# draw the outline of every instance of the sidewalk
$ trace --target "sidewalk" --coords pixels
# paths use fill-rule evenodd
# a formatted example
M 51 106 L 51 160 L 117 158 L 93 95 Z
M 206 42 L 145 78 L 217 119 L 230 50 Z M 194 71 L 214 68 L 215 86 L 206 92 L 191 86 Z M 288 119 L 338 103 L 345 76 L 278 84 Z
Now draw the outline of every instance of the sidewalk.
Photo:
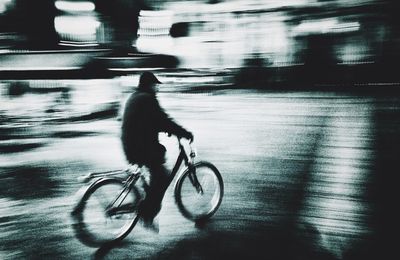
M 4 50 L 0 52 L 0 79 L 8 80 L 31 79 L 88 79 L 111 78 L 115 76 L 128 74 L 136 71 L 140 71 L 147 68 L 175 68 L 179 61 L 173 56 L 151 53 L 141 53 L 136 51 L 119 53 L 111 49 L 103 48 L 96 49 L 72 49 L 50 50 Z

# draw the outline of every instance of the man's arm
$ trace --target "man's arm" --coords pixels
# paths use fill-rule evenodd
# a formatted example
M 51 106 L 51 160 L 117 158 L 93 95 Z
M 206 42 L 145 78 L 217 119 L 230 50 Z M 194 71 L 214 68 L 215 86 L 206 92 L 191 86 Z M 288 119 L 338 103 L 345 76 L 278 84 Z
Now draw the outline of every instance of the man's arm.
M 156 112 L 156 119 L 158 124 L 159 130 L 160 131 L 168 132 L 168 133 L 172 134 L 192 140 L 193 140 L 193 134 L 175 122 L 163 109 L 159 104 L 157 100 L 155 100 L 155 104 L 154 104 Z

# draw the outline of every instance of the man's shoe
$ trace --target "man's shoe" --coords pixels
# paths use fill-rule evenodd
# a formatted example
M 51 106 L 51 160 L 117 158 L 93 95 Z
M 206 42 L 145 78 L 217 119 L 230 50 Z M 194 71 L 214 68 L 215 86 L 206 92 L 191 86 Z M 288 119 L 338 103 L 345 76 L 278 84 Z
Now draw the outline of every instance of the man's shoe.
M 143 227 L 144 227 L 148 230 L 154 233 L 159 233 L 159 224 L 157 220 L 153 219 L 142 219 L 142 223 Z

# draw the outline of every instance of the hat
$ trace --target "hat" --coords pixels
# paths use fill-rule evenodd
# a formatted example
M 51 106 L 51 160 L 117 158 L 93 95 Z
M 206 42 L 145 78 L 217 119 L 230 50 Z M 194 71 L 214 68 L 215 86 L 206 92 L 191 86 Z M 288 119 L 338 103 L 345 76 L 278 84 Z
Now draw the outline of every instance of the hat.
M 161 83 L 152 72 L 145 71 L 147 72 L 142 73 L 139 80 L 139 86 L 147 86 L 147 85 L 156 83 L 161 84 Z

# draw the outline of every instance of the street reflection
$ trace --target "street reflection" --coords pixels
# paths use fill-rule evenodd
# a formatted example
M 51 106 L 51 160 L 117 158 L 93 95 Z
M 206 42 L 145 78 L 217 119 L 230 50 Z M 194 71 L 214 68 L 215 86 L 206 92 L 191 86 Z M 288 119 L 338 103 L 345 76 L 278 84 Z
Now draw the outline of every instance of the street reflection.
M 224 236 L 224 232 L 236 232 L 240 230 L 260 230 L 253 234 L 260 239 L 274 239 L 261 234 L 278 235 L 269 229 L 276 228 L 288 233 L 288 237 L 276 240 L 290 246 L 303 236 L 308 237 L 307 244 L 300 250 L 301 254 L 319 255 L 320 250 L 337 259 L 352 250 L 352 244 L 362 240 L 375 230 L 370 224 L 370 217 L 374 212 L 374 202 L 369 200 L 371 185 L 375 174 L 372 170 L 375 157 L 375 126 L 373 121 L 376 102 L 386 104 L 387 98 L 330 92 L 289 92 L 285 93 L 250 90 L 197 90 L 205 81 L 189 74 L 179 77 L 175 73 L 159 75 L 169 85 L 159 93 L 161 105 L 173 116 L 195 131 L 198 149 L 202 158 L 210 158 L 221 169 L 227 188 L 222 206 L 214 221 L 204 226 L 201 232 L 179 215 L 169 190 L 160 218 L 162 233 L 158 236 L 151 236 L 139 226 L 127 240 L 128 245 L 108 252 L 117 253 L 132 249 L 131 239 L 142 242 L 133 245 L 141 250 L 141 255 L 149 251 L 142 243 L 161 247 L 182 240 L 182 246 L 187 244 L 201 246 L 213 236 Z M 121 108 L 126 96 L 137 82 L 137 77 L 124 77 L 111 80 L 94 80 L 61 81 L 55 85 L 67 87 L 67 96 L 63 90 L 48 93 L 29 91 L 19 95 L 10 95 L 4 90 L 1 98 L 8 106 L 2 109 L 1 171 L 3 204 L 7 212 L 22 208 L 26 214 L 35 215 L 33 205 L 40 204 L 49 212 L 44 222 L 62 218 L 59 223 L 63 229 L 69 229 L 68 210 L 72 204 L 74 192 L 80 187 L 75 178 L 90 171 L 121 168 L 126 165 L 120 145 L 118 112 L 107 113 L 110 103 L 116 112 Z M 167 163 L 170 168 L 177 151 L 176 144 L 172 139 L 160 136 L 169 151 Z M 65 238 L 71 246 L 76 247 L 78 242 L 70 231 Z M 25 232 L 17 226 L 6 227 L 17 232 L 16 239 Z M 58 229 L 41 235 L 48 237 L 57 236 Z M 74 256 L 88 254 L 87 250 L 74 252 Z M 166 256 L 180 254 L 178 246 L 177 252 L 168 251 Z M 12 216 L 3 222 L 20 221 Z M 43 86 L 36 82 L 28 81 L 30 86 Z M 195 236 L 196 243 L 187 237 Z M 33 253 L 27 248 L 24 254 Z M 189 91 L 189 84 L 196 92 Z M 187 88 L 185 92 L 176 90 Z

